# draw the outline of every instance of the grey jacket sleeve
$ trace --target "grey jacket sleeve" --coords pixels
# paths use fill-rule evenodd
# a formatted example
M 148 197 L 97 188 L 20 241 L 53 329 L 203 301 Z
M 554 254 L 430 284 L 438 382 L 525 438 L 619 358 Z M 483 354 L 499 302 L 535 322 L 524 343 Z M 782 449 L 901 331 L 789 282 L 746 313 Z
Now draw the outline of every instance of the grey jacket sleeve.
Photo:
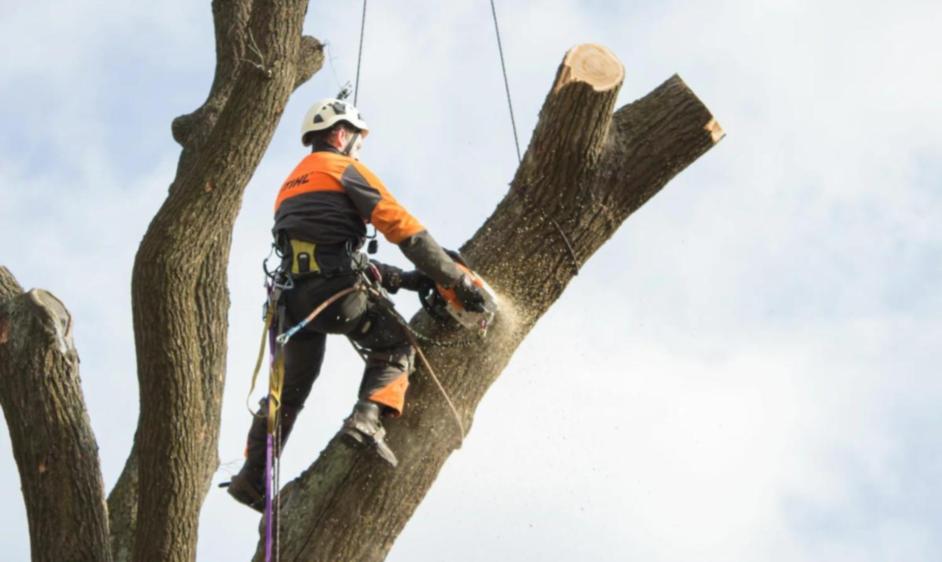
M 464 274 L 450 257 L 426 230 L 424 230 L 402 241 L 399 246 L 403 253 L 416 267 L 420 271 L 444 287 L 454 287 L 460 280 Z

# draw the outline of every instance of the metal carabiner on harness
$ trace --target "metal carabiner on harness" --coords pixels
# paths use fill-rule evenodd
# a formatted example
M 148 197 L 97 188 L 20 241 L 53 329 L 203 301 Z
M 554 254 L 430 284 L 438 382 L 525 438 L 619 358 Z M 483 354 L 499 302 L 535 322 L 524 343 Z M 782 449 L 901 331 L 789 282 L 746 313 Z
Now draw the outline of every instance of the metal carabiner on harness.
M 262 268 L 265 275 L 272 287 L 282 290 L 289 290 L 294 288 L 294 280 L 290 272 L 285 270 L 284 265 L 284 254 L 277 241 L 272 243 L 270 253 L 263 259 Z M 273 256 L 280 260 L 278 266 L 273 270 L 269 269 L 268 264 Z

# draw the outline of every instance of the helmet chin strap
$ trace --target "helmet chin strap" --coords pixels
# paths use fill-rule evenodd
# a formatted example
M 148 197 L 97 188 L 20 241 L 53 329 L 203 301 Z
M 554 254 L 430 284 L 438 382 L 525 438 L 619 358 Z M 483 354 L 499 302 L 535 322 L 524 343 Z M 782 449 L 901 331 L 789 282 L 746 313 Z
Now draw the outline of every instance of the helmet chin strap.
M 356 144 L 360 137 L 360 133 L 358 132 L 352 135 L 342 151 L 342 154 L 352 157 L 357 157 L 353 154 Z

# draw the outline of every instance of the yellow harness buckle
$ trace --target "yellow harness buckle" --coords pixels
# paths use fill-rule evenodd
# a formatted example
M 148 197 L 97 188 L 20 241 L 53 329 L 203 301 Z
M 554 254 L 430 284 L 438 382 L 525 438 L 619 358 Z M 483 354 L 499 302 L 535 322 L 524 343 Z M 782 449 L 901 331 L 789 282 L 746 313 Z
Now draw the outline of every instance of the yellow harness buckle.
M 295 275 L 301 275 L 320 272 L 320 268 L 316 260 L 316 243 L 293 239 L 291 238 L 290 243 L 292 255 L 291 264 L 291 273 Z

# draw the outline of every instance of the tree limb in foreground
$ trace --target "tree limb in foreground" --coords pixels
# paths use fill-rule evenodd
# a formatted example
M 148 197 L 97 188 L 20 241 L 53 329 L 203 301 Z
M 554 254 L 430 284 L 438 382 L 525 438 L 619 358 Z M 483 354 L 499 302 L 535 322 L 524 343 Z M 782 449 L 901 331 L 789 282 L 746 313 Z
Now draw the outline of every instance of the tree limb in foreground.
M 58 562 L 64 560 L 78 560 L 90 562 L 111 562 L 109 531 L 97 445 L 85 406 L 79 375 L 79 359 L 73 343 L 71 315 L 55 296 L 40 288 L 24 292 L 8 270 L 0 265 L 0 400 L 8 426 L 25 502 L 30 533 L 31 559 L 35 562 Z

